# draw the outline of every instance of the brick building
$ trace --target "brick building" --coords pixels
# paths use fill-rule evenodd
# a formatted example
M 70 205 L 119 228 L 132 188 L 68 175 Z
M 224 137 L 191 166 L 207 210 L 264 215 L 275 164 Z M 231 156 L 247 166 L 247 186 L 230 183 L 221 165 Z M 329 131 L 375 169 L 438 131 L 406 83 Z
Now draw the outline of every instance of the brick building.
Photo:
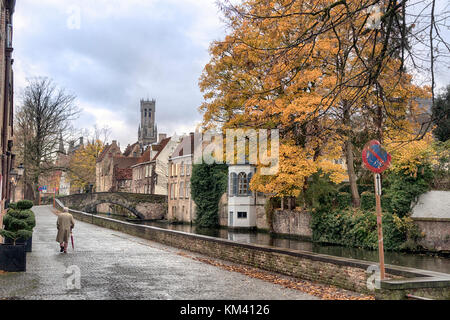
M 168 220 L 175 222 L 184 222 L 191 223 L 195 218 L 195 204 L 191 197 L 190 186 L 190 180 L 194 155 L 194 133 L 189 134 L 189 135 L 182 137 L 181 141 L 177 146 L 168 161 L 169 166 L 168 189 Z
M 0 82 L 1 86 L 0 91 L 0 118 L 1 134 L 0 145 L 2 153 L 2 158 L 0 164 L 1 168 L 0 185 L 0 198 L 1 202 L 0 223 L 0 228 L 2 225 L 2 218 L 5 213 L 5 209 L 10 200 L 13 181 L 10 174 L 14 167 L 14 156 L 11 151 L 13 146 L 13 97 L 14 93 L 13 86 L 13 73 L 12 66 L 13 62 L 12 55 L 13 50 L 12 43 L 13 30 L 12 23 L 12 19 L 15 7 L 15 0 L 0 0 L 0 54 Z
M 132 167 L 133 173 L 132 192 L 139 193 L 157 194 L 164 195 L 168 194 L 167 186 L 169 173 L 168 166 L 168 159 L 178 144 L 178 139 L 174 137 L 166 138 L 166 134 L 159 134 L 159 142 L 148 148 L 136 165 Z
M 106 145 L 99 157 L 96 164 L 96 192 L 130 192 L 131 180 L 131 167 L 137 163 L 141 155 L 140 152 L 128 152 L 128 156 L 124 156 L 121 152 L 116 140 L 113 140 L 111 144 Z

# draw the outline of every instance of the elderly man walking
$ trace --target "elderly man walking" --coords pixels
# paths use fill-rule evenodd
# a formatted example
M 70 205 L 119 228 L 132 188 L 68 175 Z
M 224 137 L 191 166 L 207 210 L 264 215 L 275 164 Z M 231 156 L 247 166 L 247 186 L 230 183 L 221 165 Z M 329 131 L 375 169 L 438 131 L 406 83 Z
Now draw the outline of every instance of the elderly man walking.
M 64 207 L 64 208 L 62 213 L 58 215 L 57 224 L 58 233 L 56 239 L 56 241 L 60 243 L 60 250 L 61 254 L 62 252 L 67 253 L 67 250 L 69 238 L 71 233 L 74 226 L 75 225 L 73 216 L 69 213 L 68 207 Z

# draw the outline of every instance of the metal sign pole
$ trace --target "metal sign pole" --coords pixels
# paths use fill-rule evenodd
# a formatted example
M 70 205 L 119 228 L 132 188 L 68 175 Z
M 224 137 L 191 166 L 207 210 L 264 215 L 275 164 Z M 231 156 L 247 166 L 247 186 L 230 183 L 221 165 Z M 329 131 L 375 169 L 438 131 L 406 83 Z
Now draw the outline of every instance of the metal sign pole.
M 379 254 L 380 272 L 380 276 L 381 280 L 385 280 L 384 252 L 383 238 L 382 223 L 382 219 L 381 198 L 380 200 L 381 194 L 381 179 L 380 174 L 374 174 L 375 192 L 376 206 L 377 220 L 378 242 Z

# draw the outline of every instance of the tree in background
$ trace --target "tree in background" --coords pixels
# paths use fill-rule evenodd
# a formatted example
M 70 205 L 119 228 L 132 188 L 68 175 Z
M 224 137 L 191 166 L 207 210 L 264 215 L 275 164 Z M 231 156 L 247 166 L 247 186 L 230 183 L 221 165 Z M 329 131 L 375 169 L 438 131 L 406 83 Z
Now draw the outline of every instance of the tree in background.
M 70 158 L 68 170 L 68 174 L 71 185 L 72 186 L 77 188 L 88 189 L 90 185 L 95 186 L 96 180 L 96 163 L 98 158 L 104 147 L 103 141 L 98 140 L 91 140 L 85 145 L 76 150 L 72 157 Z
M 190 178 L 191 188 L 191 194 L 196 206 L 196 218 L 195 222 L 198 227 L 203 227 L 207 228 L 220 226 L 219 225 L 218 204 L 222 195 L 226 192 L 227 186 L 228 176 L 227 172 L 228 168 L 226 164 L 210 164 L 203 163 L 193 165 L 191 179 Z
M 433 132 L 437 139 L 444 142 L 450 139 L 450 121 L 449 117 L 450 113 L 450 85 L 448 85 L 446 89 L 442 94 L 438 96 L 432 109 L 432 115 L 433 121 L 436 126 Z
M 15 118 L 15 146 L 18 157 L 18 161 L 24 164 L 25 169 L 24 176 L 24 181 L 30 197 L 37 198 L 37 189 L 39 181 L 39 177 L 64 168 L 58 168 L 55 163 L 56 156 L 59 148 L 59 140 L 62 135 L 67 141 L 73 132 L 72 121 L 76 119 L 79 113 L 79 109 L 75 104 L 75 96 L 66 93 L 64 89 L 57 88 L 53 81 L 47 78 L 38 77 L 28 81 L 28 84 L 24 91 L 21 104 Z

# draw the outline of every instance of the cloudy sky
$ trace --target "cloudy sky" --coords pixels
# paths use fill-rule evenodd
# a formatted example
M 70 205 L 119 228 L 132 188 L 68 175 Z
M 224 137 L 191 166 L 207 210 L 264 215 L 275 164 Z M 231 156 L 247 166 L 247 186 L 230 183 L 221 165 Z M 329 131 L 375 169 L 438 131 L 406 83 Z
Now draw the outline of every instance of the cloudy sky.
M 202 117 L 197 110 L 203 98 L 198 88 L 198 81 L 204 66 L 209 61 L 208 48 L 211 41 L 223 37 L 224 29 L 215 0 L 38 0 L 18 0 L 14 17 L 14 51 L 15 89 L 17 94 L 16 105 L 20 102 L 20 93 L 26 85 L 26 79 L 35 76 L 47 76 L 77 96 L 77 104 L 84 110 L 75 125 L 79 128 L 91 128 L 96 124 L 101 127 L 107 125 L 113 130 L 109 140 L 117 139 L 123 147 L 136 141 L 139 118 L 139 100 L 147 97 L 156 99 L 156 119 L 159 132 L 182 134 L 193 130 Z
M 25 87 L 27 78 L 38 76 L 49 76 L 59 85 L 77 96 L 77 104 L 84 110 L 75 124 L 77 128 L 92 128 L 96 123 L 99 127 L 108 126 L 112 129 L 110 140 L 117 139 L 123 147 L 137 140 L 137 130 L 139 122 L 139 102 L 141 98 L 156 98 L 156 117 L 159 133 L 182 134 L 193 130 L 202 117 L 197 110 L 203 99 L 198 87 L 198 81 L 204 66 L 209 61 L 208 48 L 210 42 L 224 37 L 226 31 L 214 0 L 17 0 L 14 18 L 14 51 L 15 89 L 18 98 Z M 447 66 L 436 66 L 438 87 L 450 83 L 450 72 Z M 439 12 L 448 10 L 448 0 L 439 0 Z M 450 27 L 443 29 L 444 36 L 450 39 Z M 20 103 L 20 99 L 16 98 L 16 103 Z

